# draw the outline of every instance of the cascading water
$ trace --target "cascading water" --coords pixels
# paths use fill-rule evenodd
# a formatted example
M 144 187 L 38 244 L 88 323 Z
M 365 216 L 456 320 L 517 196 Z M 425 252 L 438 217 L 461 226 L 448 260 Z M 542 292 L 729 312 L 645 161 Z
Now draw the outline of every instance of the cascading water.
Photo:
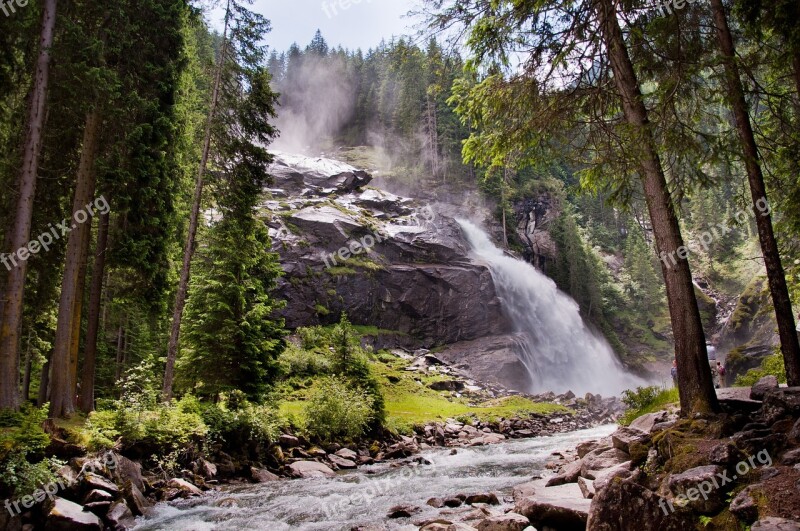
M 458 220 L 476 256 L 488 264 L 498 293 L 503 302 L 503 306 L 515 327 L 522 355 L 521 360 L 529 370 L 533 386 L 532 392 L 554 391 L 561 392 L 569 390 L 579 394 L 589 392 L 617 396 L 621 391 L 645 384 L 643 380 L 626 372 L 605 339 L 597 336 L 587 327 L 580 316 L 578 303 L 558 289 L 554 282 L 528 263 L 508 256 L 491 242 L 490 237 L 480 228 L 467 220 Z

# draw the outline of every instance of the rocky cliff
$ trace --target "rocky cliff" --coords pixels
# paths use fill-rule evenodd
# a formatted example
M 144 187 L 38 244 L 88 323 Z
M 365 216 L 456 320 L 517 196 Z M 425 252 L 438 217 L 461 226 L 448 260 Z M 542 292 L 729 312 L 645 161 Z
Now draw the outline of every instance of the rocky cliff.
M 278 295 L 288 302 L 283 312 L 288 328 L 336 322 L 344 311 L 355 325 L 361 325 L 377 347 L 433 348 L 444 347 L 443 355 L 480 379 L 522 389 L 528 384 L 527 372 L 516 356 L 516 345 L 487 267 L 471 259 L 466 242 L 455 220 L 444 212 L 452 213 L 452 205 L 425 204 L 368 186 L 371 175 L 340 162 L 278 153 L 271 172 L 276 180 L 263 205 L 263 213 L 286 276 L 280 280 Z

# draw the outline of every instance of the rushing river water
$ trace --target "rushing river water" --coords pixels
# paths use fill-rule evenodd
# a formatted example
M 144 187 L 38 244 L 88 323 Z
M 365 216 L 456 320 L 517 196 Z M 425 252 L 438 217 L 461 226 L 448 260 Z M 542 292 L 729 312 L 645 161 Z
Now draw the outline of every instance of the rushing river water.
M 423 513 L 416 515 L 414 519 L 437 516 L 439 510 L 426 505 L 427 499 L 466 493 L 491 491 L 509 497 L 514 486 L 544 472 L 546 463 L 552 452 L 571 448 L 581 441 L 603 437 L 613 433 L 614 425 L 546 437 L 518 440 L 483 447 L 459 448 L 456 455 L 450 455 L 450 449 L 429 450 L 420 455 L 433 464 L 399 467 L 386 463 L 363 467 L 355 471 L 340 473 L 334 478 L 279 481 L 265 484 L 230 487 L 203 498 L 159 505 L 149 517 L 139 519 L 136 531 L 174 530 L 189 531 L 233 530 L 302 531 L 323 530 L 327 531 L 350 530 L 354 525 L 384 523 L 392 529 L 417 529 L 408 519 L 388 520 L 385 515 L 392 506 L 406 504 L 423 508 Z

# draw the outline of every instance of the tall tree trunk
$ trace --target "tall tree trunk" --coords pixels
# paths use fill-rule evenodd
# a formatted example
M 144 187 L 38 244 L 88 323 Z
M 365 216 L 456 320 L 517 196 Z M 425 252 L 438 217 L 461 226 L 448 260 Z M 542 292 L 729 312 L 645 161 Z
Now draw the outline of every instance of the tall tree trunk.
M 95 164 L 100 138 L 101 118 L 99 109 L 95 108 L 88 112 L 84 131 L 83 144 L 72 211 L 73 229 L 69 236 L 65 260 L 65 268 L 60 301 L 54 349 L 51 361 L 51 370 L 50 417 L 58 418 L 68 416 L 74 412 L 74 399 L 70 360 L 75 320 L 81 318 L 75 315 L 76 299 L 81 298 L 83 294 L 77 290 L 82 285 L 80 277 L 81 261 L 84 254 L 85 231 L 91 230 L 91 223 L 76 224 L 74 214 L 85 208 L 91 199 L 95 189 Z
M 24 371 L 21 399 L 23 404 L 29 400 L 32 362 L 32 351 L 31 343 L 32 329 L 29 328 L 26 349 Z
M 78 284 L 76 290 L 77 296 L 74 301 L 72 316 L 72 330 L 70 338 L 69 359 L 69 381 L 73 402 L 73 406 L 77 406 L 77 392 L 80 340 L 86 279 L 88 267 L 88 257 L 90 249 L 91 237 L 91 221 L 87 221 L 81 244 L 82 252 L 78 274 Z
M 106 251 L 108 241 L 109 221 L 110 217 L 107 212 L 101 216 L 99 221 L 92 277 L 92 282 L 89 301 L 87 330 L 82 374 L 80 400 L 80 409 L 87 414 L 94 410 L 94 397 L 95 369 L 97 350 L 97 343 L 100 320 L 100 314 L 103 291 L 103 282 L 105 273 Z
M 617 17 L 614 0 L 596 0 L 595 9 L 597 13 L 618 91 L 622 101 L 625 118 L 641 140 L 639 148 L 641 178 L 659 255 L 677 253 L 684 245 L 678 221 L 649 122 L 648 112 L 644 103 L 640 87 Z M 707 357 L 705 338 L 688 260 L 684 256 L 671 263 L 662 260 L 662 271 L 665 281 L 669 308 L 675 342 L 675 349 L 678 368 L 681 409 L 685 415 L 701 412 L 714 412 L 720 410 Z
M 119 381 L 122 375 L 123 363 L 123 353 L 125 333 L 125 328 L 127 324 L 128 317 L 126 315 L 118 329 L 116 346 L 115 383 Z
M 30 237 L 36 182 L 42 142 L 42 135 L 49 78 L 49 69 L 56 15 L 56 0 L 44 0 L 44 7 L 39 46 L 39 51 L 30 103 L 25 136 L 21 169 L 18 181 L 19 189 L 12 225 L 5 245 L 10 253 L 27 245 Z M 23 309 L 24 288 L 27 266 L 24 260 L 11 269 L 0 297 L 4 302 L 0 319 L 0 409 L 18 410 L 19 406 L 19 339 Z
M 51 366 L 52 353 L 43 365 L 41 375 L 37 401 L 38 407 L 41 407 L 49 401 L 50 368 Z
M 736 51 L 722 0 L 711 0 L 712 11 L 723 62 L 728 93 L 727 96 L 735 118 L 737 132 L 742 146 L 760 242 L 776 317 L 788 384 L 792 386 L 800 386 L 800 345 L 795 327 L 795 322 L 787 285 L 769 211 L 766 207 L 767 195 L 757 147 L 736 59 Z
M 204 176 L 209 158 L 212 133 L 212 127 L 218 104 L 223 71 L 225 63 L 228 43 L 227 39 L 230 9 L 230 0 L 226 10 L 222 47 L 216 72 L 200 164 L 196 181 L 186 243 L 185 244 L 182 267 L 173 314 L 162 391 L 162 399 L 166 402 L 170 401 L 173 396 L 174 368 L 178 352 L 180 336 L 180 329 L 187 296 L 190 275 L 191 263 L 194 251 L 204 184 Z

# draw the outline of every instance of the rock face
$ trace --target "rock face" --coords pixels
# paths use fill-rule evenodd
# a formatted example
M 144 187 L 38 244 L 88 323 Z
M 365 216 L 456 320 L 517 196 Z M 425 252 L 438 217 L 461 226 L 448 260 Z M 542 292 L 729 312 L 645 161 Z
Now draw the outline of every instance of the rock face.
M 353 323 L 373 326 L 382 331 L 372 339 L 376 347 L 430 348 L 438 345 L 458 344 L 451 353 L 453 360 L 477 347 L 487 347 L 479 356 L 465 360 L 478 373 L 510 387 L 525 390 L 527 372 L 518 360 L 515 341 L 506 336 L 512 329 L 503 312 L 490 272 L 485 265 L 473 261 L 461 230 L 453 218 L 438 213 L 435 205 L 425 205 L 379 190 L 362 188 L 371 180 L 369 175 L 341 162 L 279 154 L 270 171 L 275 177 L 276 189 L 270 190 L 272 197 L 263 203 L 263 214 L 285 273 L 279 283 L 277 295 L 288 302 L 282 313 L 289 328 L 337 322 L 341 313 L 346 312 Z M 486 342 L 478 346 L 462 343 L 480 339 Z
M 597 492 L 592 501 L 586 529 L 590 531 L 616 531 L 622 529 L 657 529 L 661 531 L 683 531 L 694 528 L 693 518 L 682 513 L 672 512 L 664 499 L 647 489 L 633 482 L 627 481 L 613 481 L 605 488 Z M 633 522 L 637 524 L 632 527 Z

